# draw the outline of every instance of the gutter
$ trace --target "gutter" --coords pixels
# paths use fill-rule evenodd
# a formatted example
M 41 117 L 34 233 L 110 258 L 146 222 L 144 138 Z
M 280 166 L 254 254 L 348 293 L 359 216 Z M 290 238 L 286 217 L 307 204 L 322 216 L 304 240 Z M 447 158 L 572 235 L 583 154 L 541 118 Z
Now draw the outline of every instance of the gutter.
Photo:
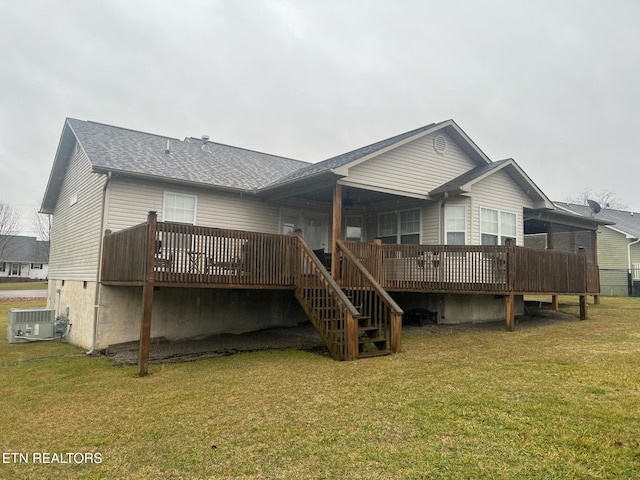
M 96 289 L 94 301 L 93 327 L 92 344 L 91 349 L 86 354 L 91 356 L 95 352 L 97 340 L 97 329 L 100 295 L 100 282 L 102 262 L 103 240 L 103 233 L 104 229 L 106 212 L 107 189 L 112 177 L 112 173 L 110 171 L 106 173 L 106 180 L 103 188 L 102 203 L 102 213 L 100 225 L 100 231 L 98 255 L 98 261 L 96 283 Z

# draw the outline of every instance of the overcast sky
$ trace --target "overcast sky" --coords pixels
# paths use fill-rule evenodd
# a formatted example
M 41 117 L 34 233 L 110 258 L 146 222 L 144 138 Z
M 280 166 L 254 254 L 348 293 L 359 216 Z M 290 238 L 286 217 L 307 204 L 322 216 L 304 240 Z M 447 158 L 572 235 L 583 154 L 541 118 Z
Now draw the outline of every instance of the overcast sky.
M 96 121 L 179 138 L 207 134 L 215 141 L 315 162 L 426 124 L 453 118 L 493 161 L 513 157 L 550 198 L 562 201 L 586 188 L 612 190 L 631 210 L 640 211 L 640 27 L 640 0 L 519 1 L 319 0 L 138 1 L 130 0 L 0 0 L 0 200 L 21 207 L 26 214 L 37 207 L 44 193 L 65 117 Z

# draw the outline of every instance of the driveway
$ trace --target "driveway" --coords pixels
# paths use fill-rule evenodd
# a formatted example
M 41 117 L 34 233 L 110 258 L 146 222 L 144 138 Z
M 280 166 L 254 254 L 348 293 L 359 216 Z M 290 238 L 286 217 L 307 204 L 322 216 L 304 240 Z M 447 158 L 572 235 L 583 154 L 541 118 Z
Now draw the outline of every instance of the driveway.
M 5 290 L 0 292 L 0 298 L 47 298 L 47 290 Z

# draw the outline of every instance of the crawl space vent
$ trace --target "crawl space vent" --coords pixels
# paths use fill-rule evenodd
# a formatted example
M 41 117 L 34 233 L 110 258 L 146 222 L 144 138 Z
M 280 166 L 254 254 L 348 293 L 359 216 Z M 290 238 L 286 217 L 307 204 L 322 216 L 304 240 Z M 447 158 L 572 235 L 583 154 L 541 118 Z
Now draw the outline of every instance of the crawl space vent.
M 444 154 L 446 152 L 447 148 L 447 142 L 446 138 L 442 135 L 437 135 L 434 139 L 434 148 L 436 152 L 440 154 Z

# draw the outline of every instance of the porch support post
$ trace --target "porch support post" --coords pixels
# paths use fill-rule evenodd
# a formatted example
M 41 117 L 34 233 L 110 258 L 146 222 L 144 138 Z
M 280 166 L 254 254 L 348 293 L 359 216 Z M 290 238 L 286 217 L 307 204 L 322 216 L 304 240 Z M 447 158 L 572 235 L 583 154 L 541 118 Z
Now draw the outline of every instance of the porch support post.
M 142 314 L 140 330 L 138 376 L 145 376 L 148 372 L 148 367 L 150 344 L 150 336 L 152 312 L 155 275 L 154 270 L 154 256 L 156 244 L 157 216 L 155 211 L 150 211 L 148 215 L 147 230 L 147 260 L 145 276 L 145 280 L 143 286 L 143 291 Z
M 505 296 L 505 316 L 506 330 L 510 332 L 514 332 L 515 316 L 515 295 L 511 292 Z
M 558 311 L 559 309 L 559 296 L 557 295 L 552 295 L 552 307 L 554 311 Z
M 340 283 L 340 261 L 337 240 L 342 238 L 341 228 L 342 224 L 341 216 L 342 212 L 342 189 L 340 184 L 336 183 L 334 187 L 332 220 L 332 245 L 331 268 L 331 272 L 332 276 L 336 282 Z

